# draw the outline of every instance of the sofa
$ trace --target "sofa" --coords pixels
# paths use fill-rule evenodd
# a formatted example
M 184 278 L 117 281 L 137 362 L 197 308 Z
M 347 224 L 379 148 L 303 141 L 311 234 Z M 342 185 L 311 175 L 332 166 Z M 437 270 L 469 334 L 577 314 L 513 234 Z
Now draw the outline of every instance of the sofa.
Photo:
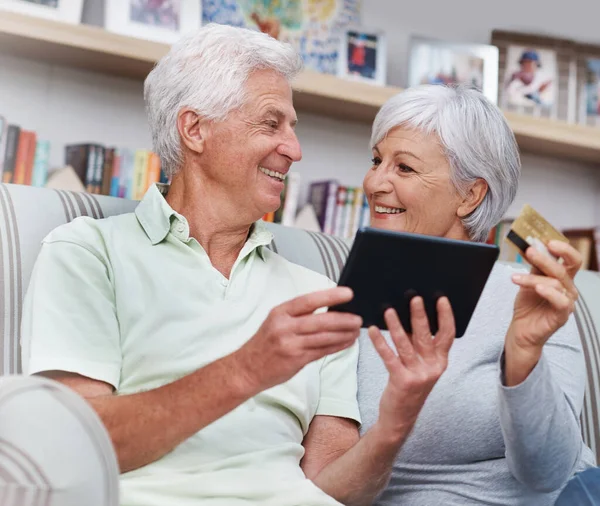
M 21 373 L 20 344 L 21 305 L 42 240 L 53 228 L 84 215 L 98 219 L 133 211 L 138 202 L 89 194 L 16 185 L 0 185 L 0 303 L 0 375 Z M 600 276 L 598 272 L 582 271 L 576 276 L 576 284 L 580 294 L 575 313 L 587 365 L 587 384 L 581 423 L 583 438 L 595 453 L 600 463 Z M 326 275 L 333 280 L 337 280 L 350 248 L 350 242 L 332 236 L 268 223 L 275 238 L 270 248 L 291 261 Z

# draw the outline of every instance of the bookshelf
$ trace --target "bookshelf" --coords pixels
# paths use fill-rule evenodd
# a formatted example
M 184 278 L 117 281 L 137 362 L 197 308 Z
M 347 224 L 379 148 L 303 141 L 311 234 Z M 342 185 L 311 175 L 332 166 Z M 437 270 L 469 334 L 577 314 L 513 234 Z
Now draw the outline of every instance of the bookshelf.
M 169 51 L 168 45 L 138 39 L 111 33 L 97 27 L 86 25 L 71 25 L 58 22 L 14 13 L 2 12 L 0 19 L 0 51 L 27 58 L 134 79 L 144 79 L 156 61 Z M 370 123 L 380 107 L 388 98 L 402 90 L 392 86 L 381 87 L 340 79 L 334 76 L 304 71 L 293 84 L 295 105 L 298 110 L 325 115 L 340 119 Z M 600 129 L 510 113 L 505 113 L 523 151 L 578 161 L 600 164 Z

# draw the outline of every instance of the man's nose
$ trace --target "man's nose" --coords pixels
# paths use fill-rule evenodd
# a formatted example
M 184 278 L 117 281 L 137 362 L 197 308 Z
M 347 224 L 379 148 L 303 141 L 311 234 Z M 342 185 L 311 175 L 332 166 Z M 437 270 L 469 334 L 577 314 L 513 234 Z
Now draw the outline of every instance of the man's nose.
M 299 162 L 302 158 L 302 153 L 300 144 L 296 134 L 293 130 L 287 137 L 285 141 L 280 146 L 278 150 L 280 154 L 285 156 L 294 162 Z

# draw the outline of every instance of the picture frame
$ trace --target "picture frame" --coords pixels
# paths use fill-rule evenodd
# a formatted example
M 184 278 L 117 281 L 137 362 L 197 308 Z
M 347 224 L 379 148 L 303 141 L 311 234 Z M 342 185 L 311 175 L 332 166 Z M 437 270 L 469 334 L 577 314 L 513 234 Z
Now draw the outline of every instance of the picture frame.
M 499 48 L 499 104 L 502 109 L 536 117 L 543 117 L 575 124 L 577 120 L 577 61 L 574 42 L 570 40 L 528 33 L 493 30 L 491 39 L 491 43 Z
M 0 0 L 0 11 L 8 11 L 72 24 L 79 24 L 81 21 L 83 6 L 83 0 Z
M 173 44 L 185 33 L 200 28 L 202 17 L 202 2 L 198 0 L 164 0 L 160 1 L 144 0 L 106 0 L 105 9 L 105 30 L 120 34 L 166 44 Z
M 577 104 L 578 122 L 583 125 L 594 126 L 600 127 L 600 45 L 582 44 L 578 44 L 576 48 L 577 58 Z
M 491 101 L 496 105 L 498 98 L 498 69 L 499 53 L 498 48 L 492 45 L 464 43 L 412 35 L 409 44 L 408 79 L 407 87 L 416 86 L 422 84 L 463 84 L 472 86 L 480 91 Z
M 387 45 L 385 34 L 379 30 L 372 30 L 361 27 L 349 27 L 343 31 L 340 42 L 340 46 L 338 54 L 338 67 L 337 76 L 344 79 L 367 83 L 380 86 L 386 86 Z

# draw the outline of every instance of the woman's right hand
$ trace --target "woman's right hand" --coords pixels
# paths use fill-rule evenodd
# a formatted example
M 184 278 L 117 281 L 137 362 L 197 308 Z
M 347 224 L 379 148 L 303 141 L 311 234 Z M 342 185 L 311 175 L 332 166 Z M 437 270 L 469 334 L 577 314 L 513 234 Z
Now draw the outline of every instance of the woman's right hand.
M 416 297 L 411 300 L 411 325 L 414 332 L 410 335 L 406 333 L 394 309 L 389 309 L 383 314 L 396 350 L 389 346 L 379 329 L 374 326 L 369 328 L 369 335 L 389 374 L 388 384 L 381 398 L 378 425 L 392 437 L 404 438 L 413 426 L 429 394 L 437 381 L 446 369 L 448 362 L 448 353 L 454 341 L 456 331 L 453 313 L 449 300 L 445 297 L 438 299 L 437 306 L 439 329 L 436 335 L 432 336 L 422 297 Z

